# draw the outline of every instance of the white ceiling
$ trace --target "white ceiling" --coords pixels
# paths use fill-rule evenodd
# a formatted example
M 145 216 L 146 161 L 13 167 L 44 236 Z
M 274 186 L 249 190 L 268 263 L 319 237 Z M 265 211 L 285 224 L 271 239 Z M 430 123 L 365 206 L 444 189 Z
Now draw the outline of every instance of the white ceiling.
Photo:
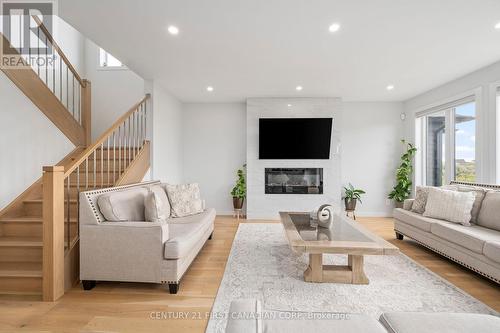
M 500 0 L 217 0 L 59 0 L 59 14 L 84 34 L 113 54 L 145 79 L 156 79 L 183 102 L 221 102 L 242 101 L 249 97 L 284 96 L 334 96 L 353 101 L 401 101 L 480 68 L 500 60 L 500 31 L 493 28 L 500 19 Z M 341 30 L 333 35 L 327 29 L 333 21 L 341 23 Z M 172 24 L 179 27 L 180 33 L 175 37 L 167 34 L 167 27 Z M 393 91 L 385 90 L 388 84 L 396 85 Z M 205 88 L 210 85 L 216 90 L 209 94 Z M 300 92 L 294 91 L 297 84 L 305 88 Z

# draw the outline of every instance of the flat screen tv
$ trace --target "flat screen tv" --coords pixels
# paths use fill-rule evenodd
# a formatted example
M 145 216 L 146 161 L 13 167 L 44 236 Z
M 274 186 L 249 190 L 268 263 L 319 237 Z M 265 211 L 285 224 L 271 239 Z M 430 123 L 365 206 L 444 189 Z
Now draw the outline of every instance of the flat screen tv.
M 330 159 L 330 152 L 332 125 L 332 118 L 261 118 L 259 121 L 259 159 Z

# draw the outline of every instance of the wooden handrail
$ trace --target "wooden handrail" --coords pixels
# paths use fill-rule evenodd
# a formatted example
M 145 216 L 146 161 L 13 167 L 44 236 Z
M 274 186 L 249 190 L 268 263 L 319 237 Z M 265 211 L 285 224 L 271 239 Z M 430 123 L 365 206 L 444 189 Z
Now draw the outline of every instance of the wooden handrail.
M 72 73 L 77 81 L 79 82 L 82 87 L 85 87 L 85 83 L 84 81 L 77 72 L 62 50 L 58 45 L 51 34 L 50 33 L 43 23 L 38 17 L 37 15 L 32 15 L 32 17 L 35 21 L 44 34 L 51 43 L 54 48 Z
M 122 125 L 127 118 L 138 109 L 140 105 L 147 101 L 150 97 L 150 94 L 146 94 L 146 95 L 141 101 L 137 103 L 124 114 L 105 132 L 101 135 L 97 141 L 96 141 L 83 152 L 79 159 L 75 160 L 65 171 L 65 178 L 69 176 L 74 171 L 92 154 L 97 150 L 118 127 Z

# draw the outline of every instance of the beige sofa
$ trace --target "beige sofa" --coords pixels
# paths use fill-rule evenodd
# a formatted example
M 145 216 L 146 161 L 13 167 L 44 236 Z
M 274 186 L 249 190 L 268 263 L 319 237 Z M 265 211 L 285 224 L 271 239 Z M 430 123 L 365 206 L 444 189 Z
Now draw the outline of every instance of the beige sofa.
M 396 237 L 401 240 L 406 236 L 426 247 L 500 284 L 500 187 L 491 185 L 476 185 L 465 183 L 453 182 L 452 185 L 470 187 L 474 189 L 482 189 L 486 191 L 484 198 L 479 204 L 480 209 L 476 223 L 470 226 L 466 226 L 426 217 L 412 211 L 413 199 L 405 201 L 403 209 L 394 209 L 395 227 Z
M 115 192 L 125 192 L 131 196 L 131 205 L 127 209 L 141 209 L 142 200 L 148 187 L 160 184 L 158 181 L 137 184 L 85 192 L 80 193 L 80 276 L 85 290 L 92 289 L 97 281 L 111 281 L 161 283 L 169 284 L 170 293 L 177 293 L 180 281 L 182 277 L 207 240 L 211 238 L 213 232 L 216 213 L 214 209 L 206 209 L 200 214 L 179 218 L 170 218 L 165 222 L 160 223 L 140 221 L 118 222 L 107 222 L 100 211 L 97 202 L 100 195 Z M 145 213 L 138 212 L 142 217 Z
M 262 309 L 261 302 L 249 298 L 248 300 L 238 300 L 231 302 L 226 329 L 225 333 L 291 333 L 308 332 L 321 333 L 326 332 L 353 333 L 476 333 L 495 333 L 500 332 L 500 318 L 491 315 L 460 313 L 418 313 L 414 312 L 388 313 L 383 313 L 378 321 L 364 314 L 318 313 L 291 311 L 279 311 Z

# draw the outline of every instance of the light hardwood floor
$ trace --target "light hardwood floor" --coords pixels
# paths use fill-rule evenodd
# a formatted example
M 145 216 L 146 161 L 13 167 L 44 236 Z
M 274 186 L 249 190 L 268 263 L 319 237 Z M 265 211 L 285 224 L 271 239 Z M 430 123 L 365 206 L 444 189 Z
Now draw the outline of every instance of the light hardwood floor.
M 148 284 L 124 283 L 99 283 L 95 289 L 86 293 L 77 285 L 59 301 L 54 303 L 47 303 L 31 300 L 14 300 L 0 299 L 0 332 L 187 332 L 203 332 L 207 323 L 205 316 L 210 310 L 216 294 L 239 222 L 231 217 L 217 217 L 214 238 L 207 243 L 186 274 L 177 295 L 169 295 L 164 286 Z M 402 252 L 498 311 L 500 311 L 500 287 L 476 274 L 408 240 L 401 241 L 395 240 L 392 219 L 382 218 L 358 218 L 359 222 L 400 248 Z M 170 313 L 182 314 L 188 319 L 167 318 Z M 167 317 L 152 320 L 162 313 Z M 262 222 L 241 220 L 241 223 Z

